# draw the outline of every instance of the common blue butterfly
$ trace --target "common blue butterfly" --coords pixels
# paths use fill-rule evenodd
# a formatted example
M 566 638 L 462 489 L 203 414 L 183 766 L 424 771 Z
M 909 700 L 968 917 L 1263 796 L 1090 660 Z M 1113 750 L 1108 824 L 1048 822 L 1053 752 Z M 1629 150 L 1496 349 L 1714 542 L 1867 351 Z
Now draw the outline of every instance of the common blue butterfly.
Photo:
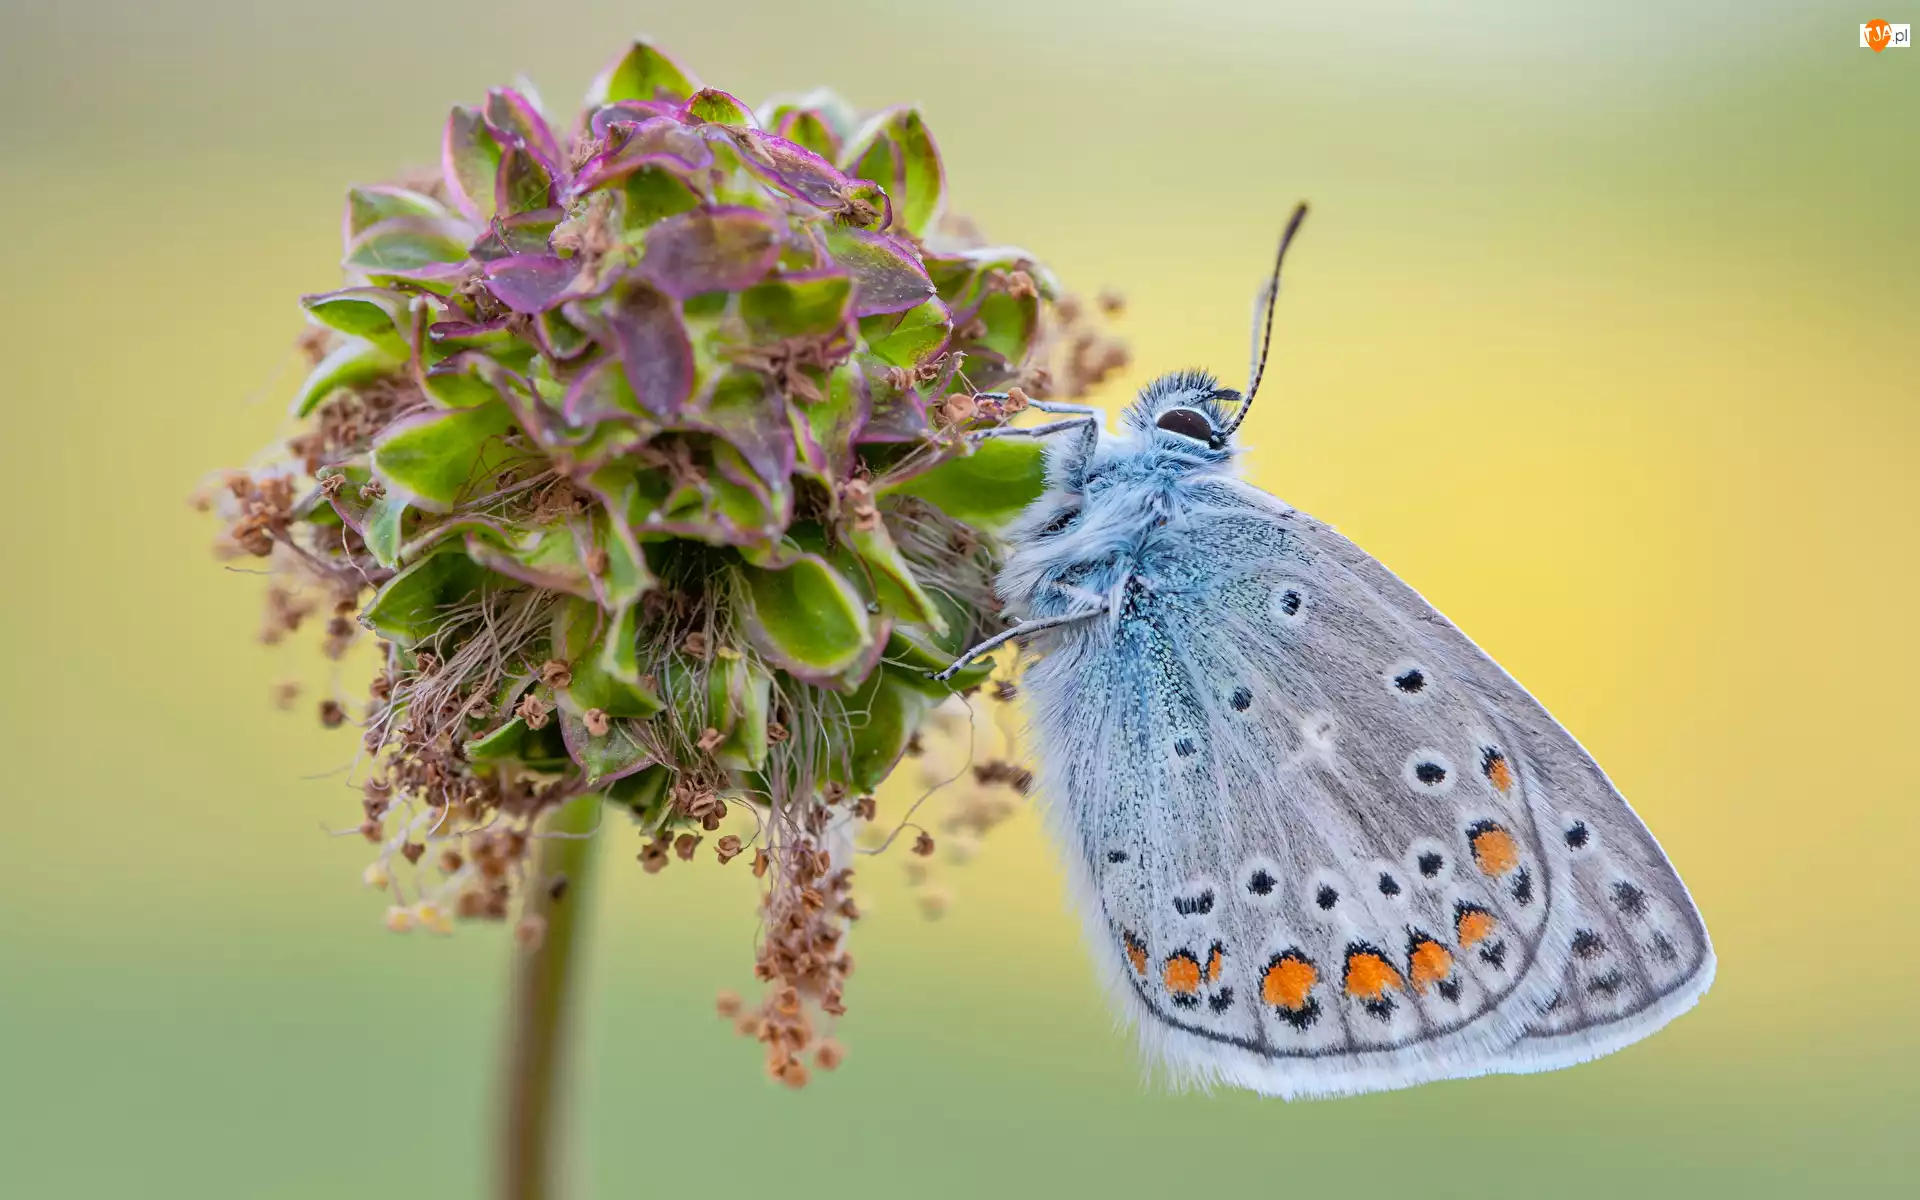
M 1338 533 L 1235 476 L 1233 438 L 1261 384 L 1285 251 L 1307 210 L 1290 220 L 1256 314 L 1257 348 L 1245 396 L 1197 370 L 1164 375 L 1145 386 L 1115 435 L 1090 407 L 1035 402 L 1062 420 L 985 435 L 1047 437 L 1047 489 L 1007 531 L 1009 551 L 997 588 L 1015 627 L 968 652 L 950 671 L 1007 640 L 1035 635 L 1039 657 L 1025 675 L 1045 799 L 1098 960 L 1150 1053 L 1186 1081 L 1227 1083 L 1293 1099 L 1383 1090 L 1451 1077 L 1554 1069 L 1609 1053 L 1649 1034 L 1692 1005 L 1710 985 L 1715 961 L 1704 922 L 1666 855 L 1590 756 L 1523 688 L 1408 586 Z

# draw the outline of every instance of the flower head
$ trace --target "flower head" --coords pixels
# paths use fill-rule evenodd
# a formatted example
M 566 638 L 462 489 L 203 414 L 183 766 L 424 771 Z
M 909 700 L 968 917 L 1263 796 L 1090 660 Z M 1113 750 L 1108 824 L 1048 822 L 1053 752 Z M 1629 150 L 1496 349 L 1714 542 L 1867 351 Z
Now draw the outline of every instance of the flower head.
M 942 698 L 981 687 L 991 663 L 935 685 L 924 674 L 1004 625 L 991 587 L 1000 551 L 993 530 L 1040 492 L 1044 471 L 1032 442 L 968 438 L 1016 415 L 1031 396 L 1078 394 L 1126 361 L 1026 252 L 989 246 L 946 211 L 946 168 L 918 111 L 900 107 L 857 122 L 830 96 L 747 106 L 638 42 L 601 74 L 577 119 L 556 126 L 528 93 L 502 87 L 449 115 L 435 178 L 351 189 L 343 218 L 345 286 L 302 299 L 313 326 L 300 343 L 314 365 L 292 404 L 299 425 L 265 471 L 227 473 L 205 498 L 225 523 L 220 552 L 266 560 L 272 574 L 264 639 L 276 641 L 321 615 L 324 651 L 336 660 L 370 637 L 380 659 L 362 705 L 320 701 L 323 725 L 358 724 L 365 768 L 359 831 L 378 851 L 365 882 L 390 894 L 389 928 L 449 933 L 457 920 L 506 920 L 525 890 L 550 886 L 527 868 L 544 814 L 589 792 L 637 825 L 644 871 L 692 861 L 710 833 L 718 863 L 749 855 L 765 912 L 756 965 L 767 999 L 728 1013 L 766 1045 L 769 1072 L 794 1087 L 842 1056 L 822 1035 L 844 1009 L 856 837 L 877 816 L 872 796 Z M 529 950 L 547 936 L 545 923 L 527 914 L 514 935 Z

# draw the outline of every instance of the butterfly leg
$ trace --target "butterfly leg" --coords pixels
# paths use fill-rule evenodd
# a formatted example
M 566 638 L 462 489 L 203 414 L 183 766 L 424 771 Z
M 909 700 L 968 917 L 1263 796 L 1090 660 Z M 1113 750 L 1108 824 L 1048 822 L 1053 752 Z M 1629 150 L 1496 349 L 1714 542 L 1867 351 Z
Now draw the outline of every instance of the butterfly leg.
M 1065 415 L 1070 414 L 1086 416 L 1098 416 L 1102 411 L 1094 406 L 1052 401 L 1028 399 L 1027 406 L 1044 413 Z M 1008 393 L 1002 392 L 980 392 L 974 394 L 976 399 L 988 399 L 1003 401 L 1009 398 Z
M 1043 412 L 1051 414 L 1073 414 L 1095 416 L 1102 416 L 1102 410 L 1094 406 L 1061 402 L 1037 400 L 1029 400 L 1029 406 Z
M 995 437 L 1037 438 L 1073 429 L 1096 429 L 1099 419 L 1095 414 L 1073 416 L 1066 419 L 1028 427 L 1000 426 L 967 434 L 970 444 L 976 444 Z
M 1011 640 L 1049 628 L 1061 626 L 1096 616 L 1107 610 L 1102 606 L 1058 616 L 1032 619 L 1021 621 L 1013 627 L 989 638 L 966 651 L 948 667 L 937 673 L 929 673 L 928 677 L 934 680 L 944 682 L 978 658 Z

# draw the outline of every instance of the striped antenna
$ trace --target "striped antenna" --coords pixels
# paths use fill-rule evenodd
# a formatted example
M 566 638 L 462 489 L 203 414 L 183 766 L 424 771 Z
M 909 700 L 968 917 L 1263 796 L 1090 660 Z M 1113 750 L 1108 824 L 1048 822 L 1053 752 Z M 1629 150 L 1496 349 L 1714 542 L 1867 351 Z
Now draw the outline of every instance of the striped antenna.
M 1222 436 L 1231 435 L 1243 422 L 1260 387 L 1267 361 L 1282 266 L 1289 246 L 1309 209 L 1304 202 L 1296 207 L 1281 236 L 1271 277 L 1257 297 L 1254 318 L 1258 339 L 1251 361 L 1250 382 L 1244 399 L 1230 426 L 1221 432 Z

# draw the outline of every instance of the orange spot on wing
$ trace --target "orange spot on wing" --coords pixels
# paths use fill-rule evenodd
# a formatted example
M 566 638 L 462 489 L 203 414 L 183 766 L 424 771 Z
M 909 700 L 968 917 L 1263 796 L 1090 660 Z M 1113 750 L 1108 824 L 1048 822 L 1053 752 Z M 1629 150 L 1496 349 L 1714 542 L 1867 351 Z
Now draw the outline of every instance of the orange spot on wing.
M 1513 782 L 1512 769 L 1505 756 L 1497 750 L 1488 750 L 1484 766 L 1486 776 L 1496 790 L 1503 793 L 1509 790 Z
M 1209 984 L 1217 982 L 1222 972 L 1223 964 L 1223 954 L 1221 946 L 1215 945 L 1211 949 L 1206 967 L 1206 979 Z
M 1137 975 L 1143 976 L 1147 973 L 1148 959 L 1146 946 L 1130 931 L 1124 934 L 1124 948 L 1127 957 Z
M 1488 824 L 1471 833 L 1470 841 L 1475 862 L 1484 873 L 1491 876 L 1498 876 L 1514 870 L 1519 865 L 1519 849 L 1511 834 L 1499 826 Z
M 1428 984 L 1440 982 L 1451 974 L 1453 962 L 1451 953 L 1438 942 L 1431 939 L 1422 939 L 1415 946 L 1410 956 L 1410 977 L 1416 991 L 1423 991 Z
M 1166 988 L 1175 994 L 1190 995 L 1198 992 L 1201 980 L 1201 968 L 1199 962 L 1190 955 L 1182 953 L 1174 955 L 1167 961 L 1163 976 Z
M 1281 956 L 1268 967 L 1262 980 L 1262 997 L 1267 1004 L 1297 1011 L 1305 1007 L 1311 989 L 1317 981 L 1317 972 L 1311 963 L 1293 954 Z
M 1492 915 L 1481 909 L 1467 909 L 1460 912 L 1456 921 L 1457 940 L 1462 949 L 1468 949 L 1491 935 L 1498 924 Z
M 1381 955 L 1368 951 L 1350 953 L 1347 960 L 1345 987 L 1348 994 L 1357 998 L 1371 1000 L 1380 998 L 1389 989 L 1402 989 L 1403 981 L 1398 972 Z

